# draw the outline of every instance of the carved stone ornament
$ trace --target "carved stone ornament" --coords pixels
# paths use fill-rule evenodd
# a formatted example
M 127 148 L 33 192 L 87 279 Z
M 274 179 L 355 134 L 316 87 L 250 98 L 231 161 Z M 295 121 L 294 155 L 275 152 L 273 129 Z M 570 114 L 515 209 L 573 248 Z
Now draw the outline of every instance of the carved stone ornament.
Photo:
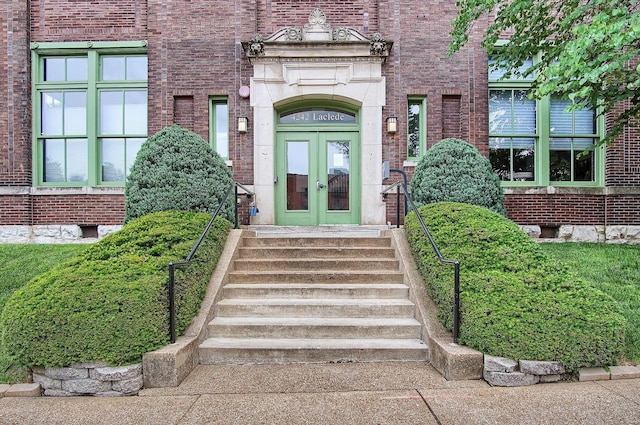
M 321 40 L 329 41 L 332 39 L 331 26 L 326 23 L 326 15 L 319 9 L 314 9 L 311 13 L 308 19 L 308 23 L 303 28 L 303 39 L 311 41 L 323 41 Z
M 301 41 L 302 39 L 302 30 L 299 28 L 294 27 L 290 27 L 286 29 L 285 35 L 287 40 L 290 41 Z
M 387 45 L 386 41 L 380 33 L 375 33 L 371 39 L 370 47 L 370 51 L 372 56 L 388 56 Z
M 350 33 L 348 28 L 344 27 L 340 27 L 333 30 L 333 40 L 338 41 L 348 41 L 350 36 Z
M 263 36 L 259 34 L 255 34 L 251 39 L 248 44 L 246 52 L 247 56 L 252 57 L 259 56 L 264 54 L 264 40 Z

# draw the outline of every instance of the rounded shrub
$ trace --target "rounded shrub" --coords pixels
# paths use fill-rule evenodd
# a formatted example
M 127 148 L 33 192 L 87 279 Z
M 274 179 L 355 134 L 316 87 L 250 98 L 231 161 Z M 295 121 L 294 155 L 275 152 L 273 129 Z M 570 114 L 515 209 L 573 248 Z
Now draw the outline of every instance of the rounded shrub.
M 13 294 L 6 304 L 0 319 L 3 346 L 20 366 L 64 367 L 76 362 L 104 361 L 115 365 L 139 362 L 144 353 L 158 348 L 168 343 L 169 321 L 167 287 L 169 262 L 182 260 L 187 256 L 210 218 L 211 214 L 180 211 L 164 211 L 151 214 L 132 221 L 116 232 L 96 243 L 73 259 L 35 278 Z M 231 225 L 225 218 L 217 217 L 189 266 L 176 272 L 176 290 L 177 334 L 184 332 L 198 312 L 212 273 L 222 252 Z
M 503 205 L 504 193 L 501 187 L 499 178 L 492 169 L 490 161 L 486 158 L 472 145 L 462 140 L 453 138 L 448 138 L 442 140 L 429 149 L 421 159 L 417 165 L 411 181 L 411 195 L 417 204 L 426 204 L 438 202 L 458 202 L 482 206 L 501 214 L 507 215 Z
M 125 188 L 125 222 L 152 212 L 167 210 L 181 210 L 209 212 L 213 214 L 232 183 L 232 174 L 220 156 L 197 134 L 173 124 L 150 137 L 142 146 L 131 169 Z M 220 215 L 231 220 L 233 216 L 233 196 L 230 196 Z
M 563 265 L 545 255 L 539 246 L 514 223 L 504 217 L 485 208 L 466 204 L 445 202 L 422 206 L 418 209 L 445 259 L 460 260 L 461 314 L 459 341 L 486 354 L 517 359 L 560 361 L 570 372 L 581 368 L 616 364 L 622 356 L 625 321 L 613 299 L 575 276 Z M 405 231 L 420 273 L 423 277 L 430 295 L 439 308 L 438 317 L 447 328 L 451 329 L 453 321 L 453 267 L 439 263 L 428 240 L 413 212 L 406 218 Z

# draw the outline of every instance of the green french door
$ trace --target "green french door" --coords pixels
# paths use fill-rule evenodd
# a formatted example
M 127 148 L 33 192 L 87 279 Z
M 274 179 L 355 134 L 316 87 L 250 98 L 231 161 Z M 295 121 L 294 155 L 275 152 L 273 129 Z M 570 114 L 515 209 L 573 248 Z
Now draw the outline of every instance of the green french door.
M 359 141 L 357 132 L 310 132 L 278 132 L 276 140 L 276 224 L 281 225 L 355 224 L 360 224 L 360 198 Z

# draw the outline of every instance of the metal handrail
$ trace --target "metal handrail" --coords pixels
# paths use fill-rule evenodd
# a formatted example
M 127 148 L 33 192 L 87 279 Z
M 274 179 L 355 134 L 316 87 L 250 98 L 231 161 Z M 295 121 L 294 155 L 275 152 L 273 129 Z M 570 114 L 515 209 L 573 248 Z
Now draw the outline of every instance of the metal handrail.
M 429 240 L 432 247 L 440 262 L 444 264 L 450 264 L 454 266 L 454 292 L 453 315 L 453 342 L 457 344 L 458 340 L 460 321 L 460 265 L 459 261 L 445 259 L 442 255 L 428 228 L 409 193 L 406 182 L 397 181 L 382 192 L 383 196 L 394 188 L 398 188 L 397 206 L 398 216 L 397 227 L 399 227 L 400 193 L 400 187 L 402 187 L 402 192 L 405 202 L 405 216 L 407 213 L 406 205 L 409 205 L 411 210 L 415 213 L 422 228 Z
M 238 197 L 238 187 L 242 188 L 246 193 L 252 198 L 255 194 L 239 183 L 233 181 L 222 200 L 190 252 L 183 261 L 170 262 L 168 266 L 169 278 L 168 286 L 169 308 L 169 326 L 170 342 L 173 344 L 176 340 L 176 322 L 175 299 L 175 269 L 186 265 L 191 261 L 205 236 L 206 236 L 216 217 L 217 217 L 233 189 L 237 201 Z M 238 209 L 238 201 L 234 202 L 235 207 L 234 216 L 235 214 L 234 228 L 239 228 Z

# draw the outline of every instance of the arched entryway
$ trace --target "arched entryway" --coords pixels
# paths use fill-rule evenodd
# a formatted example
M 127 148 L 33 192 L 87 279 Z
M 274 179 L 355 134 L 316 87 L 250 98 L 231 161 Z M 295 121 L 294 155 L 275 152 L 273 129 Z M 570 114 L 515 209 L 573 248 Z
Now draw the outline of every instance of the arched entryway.
M 276 124 L 275 211 L 275 224 L 284 225 L 359 224 L 361 219 L 360 144 L 358 114 L 356 110 L 346 105 L 316 101 L 295 104 L 280 110 L 277 114 Z

